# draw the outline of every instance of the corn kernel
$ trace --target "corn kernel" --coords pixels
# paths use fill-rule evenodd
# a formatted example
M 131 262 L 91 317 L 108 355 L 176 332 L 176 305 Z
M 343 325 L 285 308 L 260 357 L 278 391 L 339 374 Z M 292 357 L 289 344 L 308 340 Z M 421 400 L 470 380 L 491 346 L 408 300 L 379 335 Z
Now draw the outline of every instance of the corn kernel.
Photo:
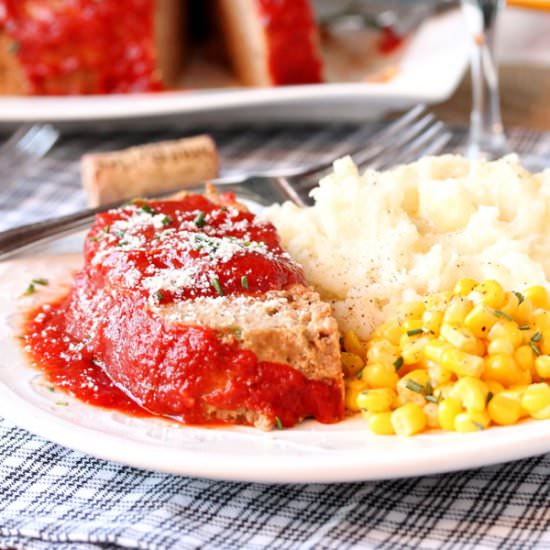
M 428 427 L 436 429 L 441 427 L 440 426 L 438 415 L 438 405 L 434 403 L 428 402 L 423 408 L 424 412 L 426 416 L 426 422 Z
M 353 380 L 346 381 L 345 404 L 347 409 L 354 412 L 358 412 L 360 409 L 357 404 L 357 398 L 360 393 L 366 389 L 366 385 L 362 380 Z
M 441 325 L 440 337 L 445 340 L 456 348 L 467 353 L 472 353 L 479 350 L 478 341 L 469 329 L 463 327 L 459 327 L 446 324 Z
M 423 431 L 426 427 L 427 421 L 426 416 L 422 408 L 418 405 L 414 403 L 408 403 L 394 410 L 391 414 L 391 423 L 397 435 L 406 436 L 410 436 Z
M 523 333 L 514 322 L 502 319 L 500 319 L 491 327 L 486 337 L 491 341 L 501 338 L 509 340 L 514 347 L 519 347 L 523 342 Z
M 548 330 L 550 330 L 550 311 L 538 311 L 533 314 L 532 321 L 532 325 L 535 330 L 541 332 Z
M 363 390 L 357 397 L 357 405 L 360 409 L 375 413 L 389 411 L 395 402 L 396 396 L 395 390 L 388 388 L 380 388 L 376 389 Z
M 401 355 L 403 358 L 405 364 L 408 365 L 414 364 L 420 362 L 424 357 L 424 348 L 430 338 L 426 336 L 421 338 L 418 338 L 410 343 L 403 347 Z
M 455 427 L 455 420 L 458 414 L 462 413 L 462 408 L 459 401 L 451 397 L 447 397 L 440 402 L 438 409 L 438 418 L 441 428 L 448 431 L 454 431 Z
M 458 414 L 455 419 L 455 431 L 464 433 L 480 431 L 485 429 L 489 426 L 490 418 L 486 412 L 479 411 L 469 411 Z
M 461 278 L 456 284 L 453 290 L 453 294 L 461 296 L 466 296 L 471 293 L 478 284 L 478 282 L 472 279 L 468 278 Z
M 395 319 L 391 319 L 393 320 L 388 321 L 379 327 L 375 332 L 376 336 L 388 341 L 392 344 L 396 346 L 399 344 L 399 340 L 401 336 L 401 328 L 399 322 Z
M 480 377 L 484 369 L 484 360 L 480 357 L 470 354 L 469 354 L 457 349 L 452 348 L 444 351 L 441 358 L 441 365 L 454 373 L 458 376 L 467 376 Z
M 444 313 L 443 319 L 443 323 L 446 324 L 458 326 L 463 324 L 466 317 L 473 307 L 472 302 L 461 296 L 453 296 Z
M 525 298 L 531 302 L 535 309 L 549 309 L 550 307 L 549 298 L 548 293 L 545 287 L 539 285 L 535 285 L 528 288 L 524 290 L 523 294 Z
M 453 380 L 453 373 L 439 365 L 439 364 L 428 361 L 427 369 L 430 381 L 434 387 L 440 386 L 448 383 Z
M 505 298 L 505 293 L 501 285 L 496 281 L 489 279 L 482 282 L 474 288 L 474 292 L 478 293 L 481 298 L 481 303 L 492 308 L 499 309 L 504 304 Z
M 357 355 L 347 352 L 341 352 L 341 360 L 345 376 L 348 377 L 354 376 L 362 369 L 364 364 L 362 359 Z
M 539 419 L 539 420 L 548 419 L 550 418 L 550 405 L 548 406 L 535 412 L 531 413 L 532 418 Z
M 492 380 L 486 380 L 485 382 L 487 385 L 489 392 L 490 392 L 494 395 L 503 391 L 504 391 L 504 386 L 499 382 Z
M 512 356 L 504 354 L 489 355 L 485 360 L 485 369 L 483 373 L 483 378 L 486 380 L 493 380 L 499 382 L 505 386 L 519 383 L 521 379 L 521 372 Z
M 469 329 L 477 338 L 486 338 L 489 332 L 495 324 L 497 320 L 492 310 L 483 304 L 477 304 L 470 312 L 465 319 L 464 322 L 465 327 Z
M 426 297 L 424 301 L 426 311 L 439 311 L 444 312 L 453 294 L 449 292 L 437 292 L 439 293 L 434 293 Z
M 525 299 L 522 303 L 518 305 L 517 311 L 513 317 L 519 326 L 528 325 L 530 321 L 533 314 L 534 310 L 533 306 L 530 300 Z
M 430 339 L 426 344 L 424 348 L 424 354 L 425 358 L 436 363 L 440 364 L 442 359 L 443 352 L 453 348 L 448 342 L 440 339 Z
M 447 384 L 442 384 L 435 387 L 433 391 L 433 393 L 434 397 L 440 401 L 449 397 L 452 390 L 454 386 L 454 383 L 445 383 Z
M 382 412 L 380 413 L 376 413 L 370 414 L 367 421 L 369 429 L 375 434 L 380 435 L 391 435 L 396 434 L 392 424 L 391 419 L 391 412 Z
M 438 336 L 440 329 L 444 313 L 441 311 L 425 311 L 422 317 L 423 325 L 424 330 Z
M 538 345 L 541 352 L 546 355 L 550 355 L 550 330 L 543 330 L 542 333 L 542 338 L 540 342 L 538 342 Z
M 494 396 L 490 401 L 487 408 L 488 409 L 488 413 L 492 421 L 500 425 L 508 425 L 515 424 L 519 420 L 521 413 L 521 406 L 519 398 L 514 399 L 510 396 L 501 393 Z
M 515 350 L 514 346 L 510 340 L 502 337 L 496 338 L 490 342 L 487 348 L 488 355 L 502 354 L 513 355 Z
M 416 332 L 423 331 L 423 321 L 420 319 L 407 319 L 402 322 L 402 331 L 407 333 L 412 332 Z M 411 333 L 407 335 L 412 336 Z
M 394 388 L 399 380 L 398 376 L 393 365 L 377 363 L 368 363 L 364 369 L 363 369 L 361 378 L 363 382 L 365 382 L 369 388 Z
M 522 407 L 531 414 L 538 412 L 547 407 L 550 406 L 550 387 L 545 383 L 539 383 L 535 384 L 532 384 L 527 387 L 523 395 L 521 402 Z
M 425 391 L 426 385 L 430 382 L 427 370 L 415 369 L 399 380 L 397 384 L 397 391 L 399 398 L 399 403 L 402 404 L 411 402 L 423 406 L 425 403 Z
M 417 300 L 419 301 L 414 301 L 402 303 L 398 308 L 398 316 L 400 320 L 404 321 L 409 319 L 413 319 L 420 320 L 424 312 L 425 308 L 423 301 Z
M 379 340 L 370 346 L 367 352 L 367 362 L 386 364 L 393 364 L 400 355 L 399 348 L 395 346 L 386 340 Z
M 542 378 L 550 378 L 550 355 L 539 355 L 535 360 L 535 368 L 538 375 Z
M 358 355 L 361 359 L 365 360 L 365 352 L 364 348 L 359 339 L 354 331 L 349 330 L 344 333 L 343 338 L 343 346 L 345 351 L 351 353 Z
M 471 377 L 465 377 L 458 380 L 449 396 L 461 402 L 462 406 L 469 411 L 475 410 L 480 411 L 484 410 L 487 402 L 488 388 L 487 384 L 477 378 Z
M 516 315 L 519 302 L 517 295 L 512 292 L 505 292 L 505 300 L 503 305 L 499 308 L 501 312 L 513 318 Z

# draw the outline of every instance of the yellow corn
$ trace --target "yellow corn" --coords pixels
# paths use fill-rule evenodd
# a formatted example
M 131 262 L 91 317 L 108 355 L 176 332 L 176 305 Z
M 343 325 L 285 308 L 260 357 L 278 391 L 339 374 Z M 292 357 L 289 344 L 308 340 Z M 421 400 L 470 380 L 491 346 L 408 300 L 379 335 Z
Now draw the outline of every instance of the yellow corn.
M 449 292 L 437 292 L 439 293 L 434 293 L 426 297 L 424 301 L 426 311 L 439 311 L 444 312 L 453 294 Z
M 401 336 L 401 327 L 397 319 L 393 319 L 388 321 L 376 329 L 373 334 L 373 337 L 383 339 L 396 346 L 399 345 L 399 340 Z
M 495 323 L 494 323 L 486 337 L 491 341 L 502 338 L 510 341 L 514 347 L 520 346 L 523 342 L 523 332 L 518 328 L 517 324 L 512 321 L 502 319 Z
M 413 332 L 422 331 L 423 327 L 423 323 L 422 319 L 407 319 L 402 322 L 402 331 L 406 333 Z M 408 336 L 412 336 L 409 333 Z
M 360 380 L 347 380 L 346 383 L 345 400 L 346 408 L 351 411 L 356 412 L 360 410 L 359 406 L 357 404 L 357 398 L 360 393 L 366 389 L 366 384 Z
M 513 343 L 508 339 L 501 337 L 491 340 L 487 348 L 488 355 L 502 354 L 509 355 L 513 355 L 515 350 Z
M 369 429 L 374 433 L 378 435 L 391 435 L 396 434 L 392 424 L 391 419 L 392 412 L 382 412 L 380 413 L 376 413 L 370 414 L 367 421 Z
M 483 373 L 484 380 L 493 380 L 499 382 L 504 385 L 513 385 L 521 382 L 521 372 L 512 356 L 504 354 L 497 354 L 486 357 L 485 361 L 485 369 Z
M 424 412 L 426 416 L 426 422 L 428 427 L 436 429 L 441 427 L 440 426 L 438 415 L 438 405 L 434 403 L 428 402 L 423 408 Z
M 528 371 L 533 370 L 534 366 L 535 355 L 533 349 L 528 345 L 522 345 L 514 351 L 514 358 L 519 368 L 524 371 Z
M 398 307 L 398 318 L 403 321 L 410 319 L 420 320 L 424 312 L 425 308 L 423 301 L 412 301 L 403 303 Z
M 491 308 L 499 309 L 504 304 L 505 298 L 505 293 L 501 285 L 497 282 L 493 280 L 485 280 L 473 289 L 473 291 L 479 294 L 481 299 L 481 303 L 482 303 Z
M 426 332 L 438 335 L 439 333 L 443 318 L 444 313 L 441 311 L 425 311 L 422 317 L 423 327 Z
M 362 359 L 365 360 L 365 352 L 364 348 L 359 339 L 354 331 L 349 330 L 344 333 L 343 338 L 343 346 L 345 351 L 357 355 Z
M 427 422 L 426 416 L 422 408 L 418 405 L 414 403 L 408 403 L 396 409 L 391 414 L 391 423 L 397 435 L 406 436 L 410 436 L 422 431 L 426 428 Z
M 475 306 L 466 317 L 463 324 L 478 338 L 486 338 L 490 330 L 497 321 L 497 317 L 495 317 L 493 310 L 481 303 Z
M 396 391 L 390 388 L 380 388 L 376 389 L 363 390 L 357 397 L 357 405 L 360 409 L 375 413 L 389 411 L 393 405 L 396 398 Z
M 452 381 L 454 376 L 452 372 L 444 368 L 438 364 L 428 361 L 427 369 L 430 381 L 434 387 L 440 386 L 448 383 Z
M 377 363 L 368 363 L 362 372 L 361 379 L 370 388 L 395 388 L 399 378 L 393 365 Z
M 535 360 L 535 368 L 538 375 L 542 378 L 550 378 L 550 355 L 539 355 Z
M 533 305 L 530 300 L 526 299 L 520 304 L 519 303 L 516 313 L 513 317 L 517 324 L 521 326 L 528 324 L 533 314 L 534 310 Z
M 442 354 L 441 361 L 442 366 L 456 374 L 458 376 L 467 376 L 480 377 L 484 369 L 484 361 L 481 357 L 466 353 L 460 350 L 453 348 L 445 350 Z
M 412 371 L 399 380 L 397 384 L 397 391 L 399 398 L 399 403 L 403 404 L 411 402 L 423 406 L 425 403 L 425 391 L 426 385 L 430 382 L 427 370 L 417 369 Z
M 447 397 L 440 402 L 438 409 L 438 418 L 441 428 L 448 431 L 454 431 L 455 427 L 455 418 L 463 411 L 459 401 L 451 397 Z
M 536 384 L 532 384 L 527 387 L 523 395 L 521 402 L 522 407 L 531 414 L 536 413 L 545 408 L 550 406 L 550 387 L 545 383 L 538 383 Z
M 524 297 L 531 302 L 535 309 L 548 309 L 550 306 L 548 293 L 545 287 L 538 285 L 532 286 L 524 290 L 523 293 Z
M 463 324 L 466 317 L 473 307 L 471 301 L 461 296 L 453 296 L 450 301 L 444 313 L 443 322 L 445 324 L 458 326 Z
M 550 330 L 543 330 L 542 333 L 542 338 L 540 342 L 538 342 L 538 344 L 539 348 L 542 353 L 543 354 L 550 355 Z
M 521 414 L 521 406 L 519 398 L 514 399 L 510 396 L 501 393 L 493 396 L 488 405 L 488 413 L 492 421 L 501 425 L 509 425 L 517 423 Z
M 448 324 L 442 324 L 440 332 L 440 337 L 456 348 L 467 353 L 473 353 L 479 350 L 479 342 L 469 329 L 462 327 L 453 326 Z
M 535 330 L 541 332 L 548 330 L 550 330 L 550 312 L 545 310 L 546 311 L 538 311 L 533 314 L 532 321 L 532 325 Z
M 357 355 L 352 353 L 346 352 L 341 352 L 341 358 L 342 364 L 345 376 L 350 377 L 354 376 L 363 368 L 364 364 L 362 359 Z
M 420 362 L 424 357 L 424 350 L 425 346 L 429 339 L 428 335 L 408 343 L 407 345 L 403 347 L 401 356 L 402 356 L 405 364 L 408 365 L 414 364 Z
M 462 406 L 469 411 L 483 411 L 486 407 L 488 391 L 489 391 L 487 384 L 477 378 L 471 377 L 464 377 L 457 381 L 449 396 L 461 402 Z
M 503 391 L 504 391 L 504 386 L 499 382 L 492 380 L 486 380 L 485 382 L 487 385 L 489 392 L 490 392 L 494 395 Z
M 474 432 L 484 430 L 489 426 L 490 418 L 486 412 L 480 411 L 467 411 L 457 415 L 455 419 L 455 423 L 454 427 L 457 432 Z
M 516 315 L 519 302 L 518 296 L 512 292 L 506 292 L 505 295 L 505 300 L 503 305 L 498 309 L 503 313 L 513 318 Z
M 442 356 L 445 351 L 453 348 L 448 342 L 440 339 L 432 339 L 425 343 L 424 351 L 424 355 L 426 359 L 434 362 L 435 363 L 441 364 Z
M 478 282 L 472 279 L 468 278 L 461 278 L 456 284 L 453 290 L 453 294 L 460 296 L 466 296 L 471 293 L 478 284 Z
M 372 344 L 367 351 L 367 362 L 387 364 L 393 364 L 399 356 L 399 348 L 392 344 L 386 340 L 381 340 Z

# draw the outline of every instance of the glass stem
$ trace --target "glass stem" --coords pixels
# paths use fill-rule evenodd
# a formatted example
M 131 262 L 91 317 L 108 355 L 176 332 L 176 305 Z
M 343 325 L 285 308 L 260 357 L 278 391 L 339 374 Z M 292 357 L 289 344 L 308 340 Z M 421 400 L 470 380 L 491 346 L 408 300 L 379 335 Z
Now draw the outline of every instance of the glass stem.
M 471 58 L 472 93 L 472 107 L 470 125 L 470 134 L 467 155 L 472 158 L 484 157 L 489 158 L 497 158 L 509 152 L 503 129 L 500 111 L 498 72 L 495 53 L 496 20 L 505 0 L 463 0 L 462 5 L 472 37 Z

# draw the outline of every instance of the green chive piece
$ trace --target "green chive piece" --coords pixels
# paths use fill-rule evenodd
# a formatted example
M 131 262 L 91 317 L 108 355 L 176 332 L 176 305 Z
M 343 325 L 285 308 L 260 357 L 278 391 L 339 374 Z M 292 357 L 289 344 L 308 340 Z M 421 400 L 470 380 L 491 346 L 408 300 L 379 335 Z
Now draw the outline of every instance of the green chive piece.
M 34 284 L 32 283 L 30 283 L 27 287 L 23 294 L 23 296 L 28 296 L 33 294 L 36 292 L 36 288 Z
M 472 424 L 476 427 L 481 431 L 485 430 L 485 427 L 481 424 L 475 421 L 472 421 Z
M 518 305 L 522 303 L 525 299 L 522 293 L 515 291 L 513 291 L 513 293 L 518 299 Z
M 364 368 L 360 369 L 355 375 L 357 379 L 361 379 L 363 371 L 364 371 Z
M 283 431 L 284 427 L 281 420 L 277 415 L 275 418 L 275 421 L 278 429 Z
M 542 354 L 539 348 L 535 342 L 531 341 L 530 340 L 529 344 L 535 355 L 539 356 Z
M 211 284 L 217 292 L 219 296 L 223 296 L 226 294 L 225 293 L 218 278 L 216 277 L 215 277 L 210 280 Z
M 489 391 L 487 395 L 486 402 L 486 404 L 488 404 L 494 396 L 493 392 Z
M 155 293 L 155 295 L 156 297 L 159 302 L 163 302 L 162 301 L 164 298 L 164 294 L 160 290 Z
M 406 334 L 409 336 L 413 336 L 421 334 L 425 331 L 423 330 L 425 329 L 420 328 L 416 329 L 408 330 Z
M 99 236 L 95 236 L 93 237 L 89 237 L 88 240 L 94 242 L 98 241 L 99 240 Z
M 46 286 L 50 283 L 49 282 L 47 279 L 43 278 L 37 278 L 32 280 L 32 284 L 44 286 Z
M 420 384 L 417 382 L 413 380 L 407 380 L 406 384 L 406 388 L 414 392 L 419 393 L 423 393 L 423 391 L 424 387 Z
M 193 221 L 196 226 L 200 228 L 204 227 L 205 223 L 206 225 L 205 218 L 205 212 L 201 210 L 196 216 Z
M 110 225 L 105 225 L 103 231 L 107 234 L 111 233 L 110 232 Z
M 48 391 L 53 392 L 51 393 L 55 392 L 55 388 L 52 386 L 47 386 Z
M 425 397 L 426 401 L 428 401 L 432 403 L 437 404 L 439 403 L 439 401 L 435 396 L 431 395 L 426 395 Z
M 502 318 L 504 318 L 511 321 L 513 320 L 511 316 L 504 312 L 499 310 L 495 310 L 494 312 L 495 316 Z
M 142 206 L 141 205 L 141 210 L 153 216 L 157 214 L 157 212 L 148 205 L 147 204 Z
M 404 362 L 404 360 L 402 356 L 399 356 L 393 363 L 395 370 L 397 373 L 402 366 L 403 366 Z
M 430 381 L 427 381 L 424 387 L 424 392 L 425 396 L 429 396 L 433 395 L 433 387 Z
M 169 216 L 165 215 L 164 216 L 162 220 L 162 224 L 165 226 L 170 225 L 172 223 L 172 219 Z
M 242 276 L 241 279 L 241 286 L 246 289 L 250 288 L 249 287 L 248 280 L 247 276 Z
M 67 402 L 63 402 L 59 401 L 55 403 L 58 406 L 67 406 L 70 404 Z
M 535 342 L 539 342 L 542 338 L 542 333 L 538 332 L 537 332 L 533 334 L 531 338 L 531 341 Z
M 522 326 L 518 327 L 520 331 L 521 330 L 523 331 L 530 330 L 531 327 L 527 325 Z

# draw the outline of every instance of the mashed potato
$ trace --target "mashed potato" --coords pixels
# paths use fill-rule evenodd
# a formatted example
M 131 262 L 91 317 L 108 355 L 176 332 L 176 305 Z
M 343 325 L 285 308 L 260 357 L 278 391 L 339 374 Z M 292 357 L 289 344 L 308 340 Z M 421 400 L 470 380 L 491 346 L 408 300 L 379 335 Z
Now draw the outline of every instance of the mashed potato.
M 534 176 L 522 168 L 514 155 L 495 162 L 472 162 L 458 156 L 447 155 L 428 158 L 384 172 L 368 171 L 361 176 L 350 158 L 335 161 L 333 173 L 322 180 L 313 192 L 315 206 L 303 210 L 290 203 L 270 208 L 266 214 L 279 230 L 284 247 L 301 263 L 309 280 L 332 305 L 342 330 L 352 329 L 365 339 L 376 326 L 395 313 L 399 303 L 425 293 L 451 289 L 459 278 L 496 279 L 507 289 L 521 290 L 528 285 L 541 284 L 548 286 L 550 278 L 550 170 Z

